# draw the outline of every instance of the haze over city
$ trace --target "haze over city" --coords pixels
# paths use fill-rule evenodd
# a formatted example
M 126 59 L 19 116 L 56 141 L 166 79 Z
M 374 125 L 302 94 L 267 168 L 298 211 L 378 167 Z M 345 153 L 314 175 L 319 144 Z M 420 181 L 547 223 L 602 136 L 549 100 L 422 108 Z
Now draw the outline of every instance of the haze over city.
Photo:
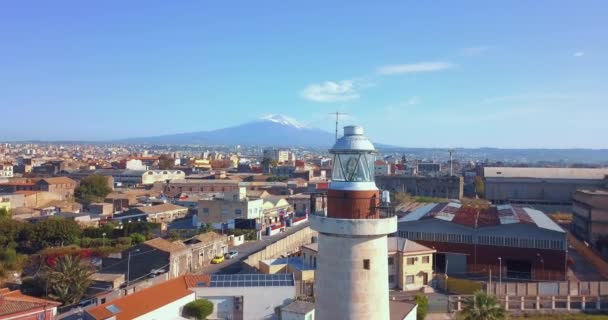
M 328 113 L 338 111 L 349 113 L 341 122 L 365 125 L 367 134 L 375 141 L 405 147 L 592 148 L 608 148 L 608 140 L 601 138 L 606 133 L 607 45 L 605 32 L 608 7 L 604 1 L 575 2 L 549 1 L 490 3 L 485 1 L 363 4 L 349 1 L 287 3 L 282 1 L 232 3 L 197 1 L 173 3 L 161 1 L 113 1 L 93 2 L 71 1 L 35 2 L 11 1 L 0 6 L 0 40 L 4 44 L 0 54 L 0 107 L 3 119 L 24 119 L 20 121 L 3 121 L 0 141 L 37 140 L 110 140 L 219 129 L 253 121 L 269 114 L 283 114 L 309 126 L 333 132 L 333 119 Z

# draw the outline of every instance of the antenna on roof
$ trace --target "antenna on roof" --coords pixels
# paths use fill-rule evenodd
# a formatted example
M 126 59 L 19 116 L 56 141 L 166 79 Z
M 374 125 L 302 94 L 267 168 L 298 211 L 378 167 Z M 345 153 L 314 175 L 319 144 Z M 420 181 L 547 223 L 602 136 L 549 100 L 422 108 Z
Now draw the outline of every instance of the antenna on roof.
M 343 115 L 347 115 L 347 113 L 342 113 L 337 111 L 333 113 L 329 113 L 330 115 L 334 115 L 336 116 L 335 129 L 335 138 L 337 141 L 338 137 L 338 132 L 339 120 L 339 116 Z

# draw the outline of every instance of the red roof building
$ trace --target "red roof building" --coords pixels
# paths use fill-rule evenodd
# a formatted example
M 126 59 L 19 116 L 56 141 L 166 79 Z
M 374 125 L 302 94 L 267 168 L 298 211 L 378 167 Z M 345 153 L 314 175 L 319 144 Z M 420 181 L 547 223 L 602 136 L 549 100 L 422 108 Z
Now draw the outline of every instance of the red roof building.
M 56 319 L 57 309 L 60 303 L 53 301 L 29 296 L 23 294 L 19 291 L 11 291 L 7 288 L 2 288 L 0 291 L 0 319 L 23 320 L 35 320 L 42 319 L 51 320 Z

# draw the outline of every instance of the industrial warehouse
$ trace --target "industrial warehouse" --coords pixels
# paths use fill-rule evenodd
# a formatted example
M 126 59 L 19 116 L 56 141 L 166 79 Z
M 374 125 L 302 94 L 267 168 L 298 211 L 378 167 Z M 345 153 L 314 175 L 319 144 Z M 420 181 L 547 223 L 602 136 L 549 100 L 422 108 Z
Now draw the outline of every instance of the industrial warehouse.
M 567 265 L 567 249 L 566 232 L 542 212 L 534 209 L 507 205 L 500 205 L 483 208 L 469 207 L 457 202 L 428 204 L 401 218 L 398 224 L 398 236 L 416 241 L 430 248 L 437 250 L 436 271 L 454 275 L 477 274 L 485 277 L 491 273 L 505 279 L 512 278 L 542 280 L 565 280 Z

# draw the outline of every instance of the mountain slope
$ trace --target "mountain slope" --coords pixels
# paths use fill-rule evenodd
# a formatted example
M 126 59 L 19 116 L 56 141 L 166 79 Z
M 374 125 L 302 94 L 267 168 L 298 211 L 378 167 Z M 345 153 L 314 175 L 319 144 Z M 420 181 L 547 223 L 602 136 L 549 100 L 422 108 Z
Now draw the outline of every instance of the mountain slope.
M 319 129 L 307 127 L 288 117 L 277 115 L 269 115 L 259 120 L 231 127 L 216 130 L 148 137 L 126 139 L 119 141 L 125 143 L 173 144 L 205 144 L 212 145 L 216 144 L 229 145 L 241 144 L 246 145 L 298 146 L 309 146 L 314 147 L 329 146 L 333 143 L 335 138 L 333 134 Z

